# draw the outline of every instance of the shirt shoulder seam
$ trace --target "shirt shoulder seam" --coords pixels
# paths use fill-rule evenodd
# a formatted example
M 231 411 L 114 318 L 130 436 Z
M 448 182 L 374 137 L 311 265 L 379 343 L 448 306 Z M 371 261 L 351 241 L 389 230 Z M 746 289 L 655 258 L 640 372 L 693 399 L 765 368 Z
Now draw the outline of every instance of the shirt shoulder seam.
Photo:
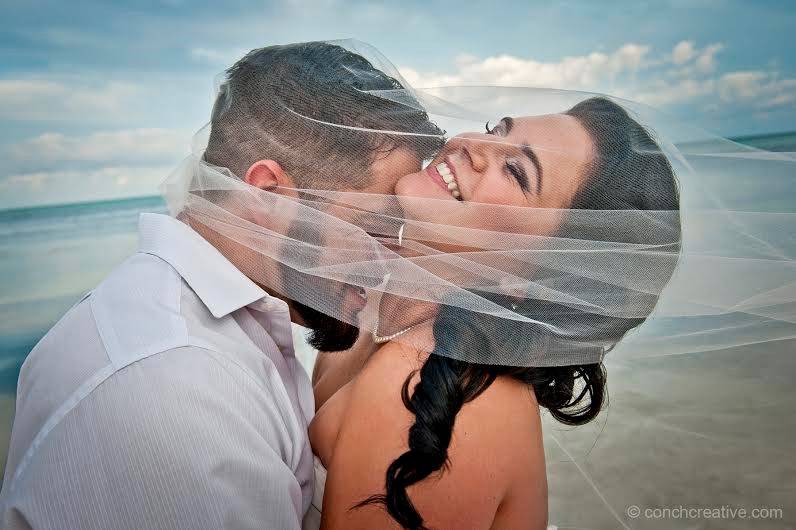
M 265 389 L 252 375 L 249 370 L 225 356 L 222 351 L 202 345 L 190 343 L 167 348 L 143 355 L 120 367 L 109 364 L 98 370 L 74 391 L 47 419 L 34 437 L 18 465 L 8 485 L 9 493 L 13 492 L 16 484 L 22 475 L 40 446 L 51 432 L 57 428 L 68 414 L 74 410 L 97 389 L 114 376 L 131 366 L 152 357 L 183 348 L 194 348 L 205 353 L 206 357 L 219 364 L 231 377 L 235 377 L 226 365 L 235 365 L 242 374 L 261 389 Z

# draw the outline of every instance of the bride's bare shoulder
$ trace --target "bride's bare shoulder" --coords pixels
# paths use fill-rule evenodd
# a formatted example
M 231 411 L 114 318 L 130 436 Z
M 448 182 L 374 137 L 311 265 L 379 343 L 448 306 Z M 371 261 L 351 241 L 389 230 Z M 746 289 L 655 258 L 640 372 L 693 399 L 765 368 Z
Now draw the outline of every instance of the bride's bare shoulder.
M 490 432 L 505 436 L 515 430 L 523 435 L 518 437 L 527 442 L 529 436 L 536 438 L 541 430 L 541 424 L 539 408 L 532 388 L 527 385 L 507 376 L 500 376 L 482 394 L 464 406 L 457 416 L 457 430 L 465 428 L 470 424 L 474 426 L 494 423 L 498 430 L 478 428 L 479 435 L 488 436 Z M 410 394 L 419 378 L 419 372 L 427 358 L 428 354 L 399 343 L 391 342 L 386 344 L 373 354 L 357 377 L 356 385 L 359 391 L 387 404 L 405 409 L 401 400 L 400 391 L 408 377 L 412 377 L 409 388 Z
M 376 350 L 367 360 L 357 378 L 366 384 L 371 383 L 383 384 L 387 383 L 392 387 L 397 381 L 401 386 L 408 376 L 420 370 L 429 355 L 411 347 L 397 342 L 388 342 Z
M 463 406 L 456 416 L 448 454 L 450 465 L 437 479 L 416 484 L 413 498 L 418 508 L 440 527 L 461 527 L 451 521 L 460 521 L 464 514 L 467 521 L 502 521 L 497 527 L 513 528 L 526 525 L 527 521 L 535 520 L 534 528 L 543 528 L 546 517 L 546 488 L 544 454 L 539 410 L 532 388 L 508 377 L 498 377 L 486 391 Z M 368 469 L 378 470 L 373 475 L 361 479 L 369 484 L 371 493 L 384 486 L 384 469 L 407 448 L 408 429 L 416 419 L 404 406 L 401 396 L 401 389 L 408 377 L 412 377 L 409 387 L 410 396 L 418 379 L 417 372 L 428 357 L 399 344 L 387 344 L 372 356 L 354 383 L 350 412 L 345 421 L 342 447 L 362 466 L 367 454 L 373 457 L 366 462 Z M 491 502 L 484 502 L 484 491 L 492 492 Z M 450 499 L 459 499 L 452 505 Z
M 428 358 L 429 354 L 396 342 L 389 342 L 373 353 L 365 364 L 360 374 L 363 381 L 383 383 L 397 381 L 402 385 L 408 376 L 418 372 Z M 478 399 L 480 406 L 486 409 L 497 406 L 505 409 L 506 401 L 510 401 L 519 407 L 525 409 L 529 408 L 536 409 L 537 403 L 532 389 L 527 385 L 513 378 L 506 376 L 499 376 L 493 383 Z

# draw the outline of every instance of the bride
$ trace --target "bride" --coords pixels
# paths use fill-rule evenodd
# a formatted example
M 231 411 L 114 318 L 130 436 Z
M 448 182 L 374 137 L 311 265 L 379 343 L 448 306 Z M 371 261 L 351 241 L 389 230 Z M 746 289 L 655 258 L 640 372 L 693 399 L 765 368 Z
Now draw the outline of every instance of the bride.
M 366 344 L 360 355 L 321 354 L 314 375 L 318 411 L 310 427 L 310 439 L 321 464 L 327 469 L 321 529 L 412 528 L 503 529 L 546 527 L 548 502 L 540 407 L 566 425 L 583 425 L 596 417 L 606 402 L 606 375 L 600 357 L 645 318 L 609 316 L 515 293 L 484 293 L 492 301 L 534 321 L 524 323 L 476 314 L 456 307 L 386 295 L 380 300 L 379 324 L 371 339 L 378 347 L 372 355 Z M 465 133 L 451 139 L 424 171 L 401 178 L 394 189 L 408 219 L 428 218 L 428 214 L 403 198 L 423 198 L 511 206 L 515 215 L 523 215 L 523 209 L 580 210 L 632 210 L 677 211 L 680 205 L 673 169 L 648 132 L 617 104 L 606 98 L 591 98 L 558 115 L 506 117 L 483 133 Z M 558 346 L 592 355 L 591 362 L 571 363 L 571 355 L 547 366 L 532 366 L 531 358 L 552 353 Z M 675 254 L 679 245 L 679 217 L 673 214 L 654 242 Z M 631 234 L 616 227 L 599 235 L 603 240 L 626 243 L 653 243 L 648 231 Z M 483 364 L 458 360 L 482 356 L 520 359 L 513 364 Z M 452 225 L 482 227 L 486 219 L 465 213 Z M 602 284 L 629 305 L 639 303 L 626 289 Z M 674 259 L 667 268 L 656 269 L 654 281 L 660 288 L 673 272 Z M 389 328 L 389 315 L 402 315 L 401 321 L 414 323 L 397 331 Z M 562 233 L 561 225 L 535 229 L 537 237 Z M 474 252 L 475 248 L 453 248 L 448 244 L 436 247 L 441 253 Z M 655 300 L 646 299 L 647 311 L 651 311 Z M 434 344 L 425 351 L 412 345 Z M 554 330 L 539 322 L 556 322 Z M 512 347 L 515 351 L 483 351 Z

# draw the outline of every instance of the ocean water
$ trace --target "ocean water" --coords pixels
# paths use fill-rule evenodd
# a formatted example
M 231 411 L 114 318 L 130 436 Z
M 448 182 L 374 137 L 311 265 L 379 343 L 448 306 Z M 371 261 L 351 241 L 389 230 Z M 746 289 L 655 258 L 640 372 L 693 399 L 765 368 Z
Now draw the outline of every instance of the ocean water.
M 796 354 L 796 340 L 672 358 L 608 361 L 610 406 L 598 422 L 578 429 L 565 428 L 544 419 L 550 493 L 550 522 L 561 527 L 590 528 L 619 528 L 614 512 L 633 528 L 781 528 L 796 524 L 796 509 L 790 508 L 787 500 L 796 498 L 796 462 L 792 455 L 796 436 Z M 26 355 L 52 324 L 87 291 L 93 288 L 111 269 L 136 250 L 136 223 L 140 212 L 166 212 L 159 196 L 112 201 L 0 211 L 0 462 L 1 478 L 11 429 L 17 376 Z M 630 504 L 642 507 L 691 506 L 783 507 L 783 519 L 738 520 L 626 518 L 624 512 Z M 775 151 L 796 151 L 796 132 L 737 139 L 752 146 Z M 710 417 L 700 415 L 709 403 Z
M 0 211 L 0 280 L 2 287 L 0 298 L 0 393 L 14 393 L 19 368 L 26 355 L 44 333 L 80 296 L 98 283 L 111 269 L 135 250 L 137 218 L 141 211 L 165 211 L 165 204 L 158 196 L 132 199 L 48 207 L 40 207 Z
M 796 132 L 791 132 L 787 133 L 775 133 L 762 135 L 744 136 L 733 138 L 734 141 L 754 147 L 759 149 L 778 152 L 792 152 L 796 151 Z

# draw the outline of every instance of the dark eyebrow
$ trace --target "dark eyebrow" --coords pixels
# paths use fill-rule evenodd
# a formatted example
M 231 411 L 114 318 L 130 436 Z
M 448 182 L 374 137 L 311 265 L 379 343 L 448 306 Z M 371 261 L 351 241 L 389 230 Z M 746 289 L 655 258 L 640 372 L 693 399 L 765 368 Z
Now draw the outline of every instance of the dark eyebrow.
M 540 162 L 534 150 L 528 144 L 524 144 L 521 146 L 521 150 L 525 156 L 529 159 L 534 166 L 536 170 L 536 193 L 539 194 L 542 188 L 542 167 Z

